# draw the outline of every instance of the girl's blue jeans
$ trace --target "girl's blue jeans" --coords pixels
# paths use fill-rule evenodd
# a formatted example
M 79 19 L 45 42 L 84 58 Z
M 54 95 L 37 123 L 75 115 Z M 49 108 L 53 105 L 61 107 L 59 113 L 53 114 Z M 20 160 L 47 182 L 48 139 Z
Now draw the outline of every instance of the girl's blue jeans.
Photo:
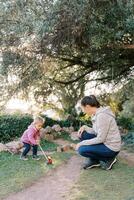
M 33 156 L 36 156 L 37 155 L 38 145 L 32 145 L 31 145 L 27 143 L 23 143 L 24 145 L 24 149 L 22 153 L 22 156 L 26 156 L 29 151 L 30 151 L 31 147 L 32 146 L 33 150 L 32 148 L 33 152 Z

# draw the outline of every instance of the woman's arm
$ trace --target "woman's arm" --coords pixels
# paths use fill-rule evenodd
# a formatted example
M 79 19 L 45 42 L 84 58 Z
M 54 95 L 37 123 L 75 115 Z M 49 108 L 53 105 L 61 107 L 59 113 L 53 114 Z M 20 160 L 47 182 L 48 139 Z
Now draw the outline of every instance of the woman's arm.
M 84 131 L 88 132 L 89 133 L 93 133 L 94 135 L 94 131 L 93 128 L 86 126 L 88 125 L 84 125 L 79 129 L 78 133 L 78 137 L 81 137 L 81 135 L 83 132 Z
M 91 134 L 91 133 L 95 133 L 92 127 L 88 127 L 87 125 L 83 125 L 85 126 L 85 131 Z
M 80 147 L 82 145 L 90 145 L 104 143 L 108 133 L 110 126 L 111 118 L 108 118 L 106 114 L 104 113 L 100 113 L 97 117 L 96 121 L 97 125 L 97 137 L 94 138 L 89 140 L 85 140 L 79 143 Z

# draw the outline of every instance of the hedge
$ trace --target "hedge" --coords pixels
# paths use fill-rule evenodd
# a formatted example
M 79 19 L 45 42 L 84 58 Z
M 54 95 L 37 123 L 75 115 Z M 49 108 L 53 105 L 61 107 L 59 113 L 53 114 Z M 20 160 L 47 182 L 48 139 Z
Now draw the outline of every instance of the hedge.
M 0 142 L 7 142 L 12 140 L 21 136 L 23 132 L 24 132 L 33 120 L 32 116 L 30 115 L 19 115 L 16 114 L 12 115 L 0 115 Z M 91 122 L 88 120 L 84 120 L 81 118 L 74 118 L 66 120 L 54 120 L 45 116 L 41 116 L 44 117 L 46 120 L 44 127 L 49 126 L 53 126 L 54 124 L 58 124 L 62 127 L 67 127 L 72 126 L 76 129 L 74 130 L 78 130 L 81 125 L 85 124 L 90 125 Z M 134 130 L 134 121 L 132 118 L 118 117 L 117 122 L 118 120 L 118 125 L 129 130 Z
M 68 127 L 73 126 L 75 130 L 78 130 L 80 127 L 81 126 L 85 124 L 87 125 L 91 125 L 91 121 L 89 120 L 83 120 L 79 118 L 75 118 L 64 120 L 54 120 L 45 116 L 42 115 L 42 118 L 43 116 L 46 120 L 45 121 L 45 126 L 53 126 L 54 124 L 58 124 L 62 127 Z
M 21 136 L 21 135 L 28 126 L 32 121 L 32 116 L 28 115 L 1 115 L 0 118 L 0 142 L 7 142 L 12 140 L 16 138 Z
M 31 123 L 33 121 L 33 117 L 30 115 L 23 115 L 19 114 L 21 115 L 0 115 L 0 142 L 6 142 L 14 140 L 16 138 L 20 137 L 22 134 L 27 128 Z M 45 116 L 41 116 L 44 117 L 46 119 L 44 127 L 49 126 L 53 126 L 54 124 L 58 124 L 62 127 L 68 127 L 72 125 L 73 127 L 74 125 L 75 130 L 78 130 L 80 126 L 84 124 L 84 122 L 79 120 L 80 119 L 69 120 L 65 120 L 57 121 L 59 120 L 54 120 Z
M 123 136 L 122 135 L 122 139 L 126 145 L 133 144 L 134 144 L 134 132 L 129 132 L 129 133 Z
M 134 118 L 127 117 L 123 116 L 118 116 L 117 118 L 117 122 L 119 126 L 120 126 L 124 129 L 130 130 L 134 130 Z

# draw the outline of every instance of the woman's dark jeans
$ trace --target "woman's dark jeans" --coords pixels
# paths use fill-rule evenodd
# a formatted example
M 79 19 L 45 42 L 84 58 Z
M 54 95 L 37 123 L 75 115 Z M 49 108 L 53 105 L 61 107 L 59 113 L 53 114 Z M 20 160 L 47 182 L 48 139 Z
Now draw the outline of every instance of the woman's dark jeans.
M 24 145 L 24 151 L 22 152 L 22 156 L 26 156 L 29 151 L 30 151 L 31 147 L 32 146 L 33 150 L 33 156 L 36 156 L 37 155 L 38 145 L 33 145 L 31 145 L 27 143 L 23 143 Z
M 116 156 L 119 152 L 115 152 L 110 149 L 102 143 L 101 144 L 89 145 L 84 145 L 80 147 L 79 146 L 78 153 L 82 156 L 87 157 L 93 159 L 91 160 L 101 161 L 105 161 L 105 162 L 109 160 L 110 160 Z M 88 140 L 96 137 L 96 135 L 88 133 L 85 131 L 84 131 L 81 136 L 80 140 L 82 141 L 84 140 Z

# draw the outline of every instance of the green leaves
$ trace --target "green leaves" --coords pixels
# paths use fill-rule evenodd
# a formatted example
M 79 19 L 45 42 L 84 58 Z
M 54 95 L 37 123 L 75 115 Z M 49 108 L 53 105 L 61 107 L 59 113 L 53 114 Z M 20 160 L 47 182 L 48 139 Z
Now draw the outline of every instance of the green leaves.
M 46 102 L 49 95 L 53 93 L 66 93 L 62 97 L 63 99 L 65 95 L 68 99 L 68 89 L 61 89 L 64 86 L 70 85 L 70 93 L 74 94 L 75 85 L 72 87 L 73 84 L 82 85 L 83 92 L 86 83 L 96 79 L 98 84 L 105 82 L 115 81 L 116 83 L 125 80 L 129 80 L 134 64 L 133 54 L 134 32 L 134 4 L 132 0 L 124 1 L 102 1 L 74 0 L 40 1 L 25 1 L 17 0 L 15 1 L 0 1 L 0 49 L 1 55 L 0 68 L 0 72 L 6 84 L 6 86 L 0 85 L 7 94 L 10 90 L 10 96 L 16 94 L 24 93 L 25 98 L 29 98 L 29 93 L 32 93 L 36 101 L 40 103 Z M 11 83 L 7 77 L 11 77 L 16 76 L 17 82 Z M 80 96 L 72 95 L 73 103 Z M 114 74 L 110 74 L 112 70 Z M 44 100 L 41 102 L 40 99 Z
M 18 137 L 20 137 L 25 130 L 32 121 L 32 117 L 29 115 L 12 115 L 14 116 L 10 115 L 1 115 L 0 118 L 0 142 L 7 142 L 12 140 Z

